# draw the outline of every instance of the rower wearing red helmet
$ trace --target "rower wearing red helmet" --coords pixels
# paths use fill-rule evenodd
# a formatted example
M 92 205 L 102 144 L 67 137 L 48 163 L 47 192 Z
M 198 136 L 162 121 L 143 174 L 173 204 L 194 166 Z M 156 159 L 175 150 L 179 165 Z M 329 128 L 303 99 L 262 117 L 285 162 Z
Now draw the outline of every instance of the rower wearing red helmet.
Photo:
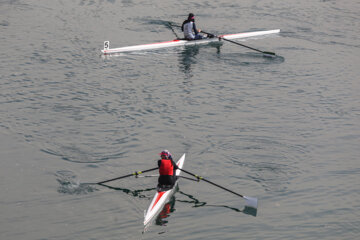
M 165 150 L 160 153 L 161 158 L 162 159 L 158 160 L 159 172 L 160 175 L 158 180 L 159 186 L 172 186 L 174 185 L 176 180 L 176 176 L 175 172 L 178 167 L 177 166 L 174 162 L 171 153 L 167 150 Z

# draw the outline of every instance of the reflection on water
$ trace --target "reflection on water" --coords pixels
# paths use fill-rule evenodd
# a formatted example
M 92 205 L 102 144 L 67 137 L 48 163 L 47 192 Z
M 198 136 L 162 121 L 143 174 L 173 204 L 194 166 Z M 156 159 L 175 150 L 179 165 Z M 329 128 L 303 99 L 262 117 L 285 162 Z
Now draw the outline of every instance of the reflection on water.
M 103 184 L 98 184 L 100 185 L 108 188 L 113 190 L 120 191 L 124 192 L 125 193 L 134 197 L 143 198 L 150 198 L 143 194 L 141 193 L 146 192 L 157 190 L 155 189 L 157 188 L 149 188 L 145 189 L 131 190 L 126 188 L 114 187 L 109 185 Z
M 156 225 L 162 226 L 166 226 L 166 225 L 168 222 L 167 218 L 171 215 L 169 214 L 175 211 L 174 205 L 175 207 L 175 202 L 176 200 L 175 195 L 173 195 L 168 203 L 166 203 L 164 207 L 160 213 L 159 214 L 155 221 Z
M 192 65 L 195 64 L 196 64 L 196 56 L 199 52 L 200 47 L 195 45 L 196 46 L 185 46 L 184 50 L 180 52 L 179 57 L 179 63 L 180 71 L 184 72 L 186 78 L 191 78 L 193 77 L 192 72 Z
M 179 54 L 179 63 L 180 71 L 184 73 L 187 79 L 193 77 L 192 70 L 192 65 L 195 65 L 197 62 L 196 57 L 199 53 L 200 52 L 200 48 L 210 47 L 212 48 L 216 48 L 218 54 L 219 53 L 220 53 L 221 42 L 213 42 L 215 43 L 210 43 L 206 45 L 197 45 L 185 46 L 183 52 L 182 50 Z
M 163 219 L 169 218 L 171 212 L 175 212 L 175 203 L 176 201 L 193 205 L 194 208 L 201 207 L 216 207 L 229 209 L 236 212 L 239 212 L 256 217 L 257 213 L 257 209 L 245 205 L 243 210 L 237 208 L 225 205 L 220 205 L 208 204 L 207 202 L 199 200 L 192 195 L 186 193 L 181 191 L 177 187 L 176 191 L 168 203 L 166 204 L 156 220 L 156 224 L 163 226 L 169 221 Z M 98 184 L 100 185 L 117 191 L 121 191 L 125 193 L 134 197 L 142 198 L 146 198 L 151 199 L 142 193 L 156 190 L 156 188 L 152 188 L 133 190 L 128 189 L 124 188 L 114 187 L 104 184 Z M 190 200 L 184 200 L 176 199 L 175 196 L 176 192 L 188 198 Z
M 168 222 L 167 218 L 169 217 L 171 213 L 175 211 L 175 203 L 176 201 L 189 204 L 195 208 L 200 207 L 217 207 L 229 209 L 236 212 L 240 212 L 249 215 L 256 216 L 257 212 L 257 209 L 245 206 L 243 210 L 233 207 L 225 205 L 219 205 L 209 204 L 205 201 L 201 201 L 192 195 L 186 193 L 177 189 L 176 192 L 171 198 L 169 202 L 165 204 L 164 208 L 162 210 L 155 221 L 156 225 L 165 226 Z M 98 189 L 86 183 L 80 183 L 76 180 L 76 176 L 72 172 L 68 171 L 59 171 L 57 173 L 58 179 L 57 179 L 61 186 L 58 188 L 58 192 L 66 194 L 86 194 L 91 192 L 98 191 Z M 114 190 L 123 192 L 134 197 L 141 198 L 146 198 L 150 200 L 151 198 L 145 195 L 144 193 L 156 190 L 156 188 L 150 188 L 133 190 L 125 188 L 118 187 L 114 187 L 106 184 L 98 184 L 98 185 Z M 185 200 L 176 199 L 175 195 L 177 192 L 183 196 L 189 199 Z
M 204 201 L 200 201 L 196 198 L 193 196 L 189 194 L 187 194 L 181 191 L 179 191 L 179 193 L 189 198 L 191 200 L 177 200 L 177 201 L 185 203 L 189 203 L 194 204 L 193 206 L 194 208 L 199 207 L 206 207 L 204 206 L 211 207 L 215 207 L 226 208 L 236 212 L 239 212 L 256 217 L 257 213 L 257 210 L 258 209 L 247 206 L 243 207 L 245 208 L 241 210 L 240 209 L 225 205 L 218 205 L 208 204 L 208 203 Z
M 256 217 L 257 213 L 257 209 L 252 207 L 246 206 L 245 207 L 242 211 L 244 214 L 251 215 Z

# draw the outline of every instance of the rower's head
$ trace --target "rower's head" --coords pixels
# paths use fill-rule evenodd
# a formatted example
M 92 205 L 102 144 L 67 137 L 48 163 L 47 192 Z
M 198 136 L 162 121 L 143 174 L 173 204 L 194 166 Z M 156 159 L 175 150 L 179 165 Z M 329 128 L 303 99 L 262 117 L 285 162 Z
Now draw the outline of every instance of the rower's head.
M 162 159 L 172 159 L 172 157 L 171 153 L 167 150 L 163 150 L 159 155 L 160 155 Z
M 194 21 L 195 19 L 195 17 L 193 13 L 189 13 L 188 18 L 189 21 Z

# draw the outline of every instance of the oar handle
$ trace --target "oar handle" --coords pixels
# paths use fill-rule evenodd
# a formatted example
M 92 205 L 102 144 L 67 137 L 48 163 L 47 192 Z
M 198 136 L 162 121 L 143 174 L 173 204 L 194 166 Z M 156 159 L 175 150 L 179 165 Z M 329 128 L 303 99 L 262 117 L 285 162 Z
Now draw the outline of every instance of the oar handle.
M 202 30 L 201 31 L 202 33 L 206 33 L 205 34 L 214 36 L 218 38 L 223 38 L 220 36 L 218 36 L 214 34 L 206 32 Z

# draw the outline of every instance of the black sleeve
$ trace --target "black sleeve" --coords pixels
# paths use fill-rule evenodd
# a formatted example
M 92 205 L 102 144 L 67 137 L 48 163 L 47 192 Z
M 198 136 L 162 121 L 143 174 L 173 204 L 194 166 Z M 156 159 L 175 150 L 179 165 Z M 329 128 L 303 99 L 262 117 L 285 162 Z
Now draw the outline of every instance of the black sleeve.
M 161 160 L 158 160 L 158 167 L 162 166 L 161 165 Z
M 178 169 L 178 167 L 176 163 L 172 160 L 172 163 L 174 167 L 174 169 Z
M 195 22 L 193 22 L 193 29 L 196 36 L 198 33 L 198 31 L 196 27 Z
M 183 33 L 184 30 L 184 25 L 190 21 L 186 20 L 182 23 L 181 29 Z

